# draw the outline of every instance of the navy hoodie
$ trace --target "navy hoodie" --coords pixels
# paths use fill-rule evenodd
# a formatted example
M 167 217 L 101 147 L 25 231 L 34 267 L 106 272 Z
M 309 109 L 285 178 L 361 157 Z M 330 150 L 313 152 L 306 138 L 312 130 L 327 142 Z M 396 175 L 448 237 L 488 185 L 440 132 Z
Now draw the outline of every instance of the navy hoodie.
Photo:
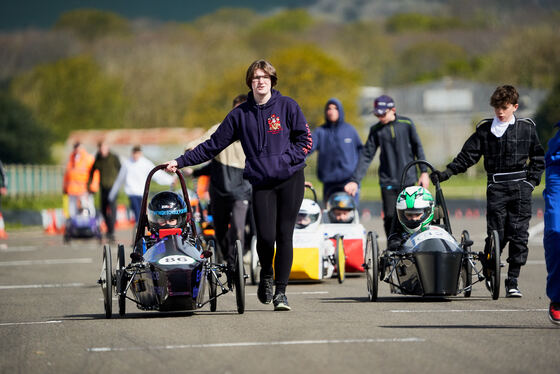
M 187 166 L 200 164 L 213 158 L 221 151 L 236 140 L 240 140 L 246 157 L 244 175 L 253 186 L 267 185 L 288 179 L 297 171 L 305 167 L 305 159 L 312 146 L 312 137 L 306 120 L 298 104 L 292 99 L 286 96 L 282 96 L 277 90 L 272 90 L 271 97 L 267 103 L 259 105 L 255 102 L 252 92 L 248 93 L 248 100 L 232 110 L 209 139 L 176 159 L 179 168 Z
M 311 152 L 319 150 L 317 171 L 319 180 L 324 183 L 341 183 L 349 181 L 358 163 L 362 142 L 355 128 L 351 125 L 345 122 L 345 115 L 343 107 L 340 101 L 335 98 L 331 98 L 325 105 L 325 119 L 326 123 L 315 129 L 312 135 L 313 139 L 313 148 Z M 326 117 L 327 108 L 331 104 L 335 104 L 339 112 L 339 119 L 333 123 L 328 121 Z

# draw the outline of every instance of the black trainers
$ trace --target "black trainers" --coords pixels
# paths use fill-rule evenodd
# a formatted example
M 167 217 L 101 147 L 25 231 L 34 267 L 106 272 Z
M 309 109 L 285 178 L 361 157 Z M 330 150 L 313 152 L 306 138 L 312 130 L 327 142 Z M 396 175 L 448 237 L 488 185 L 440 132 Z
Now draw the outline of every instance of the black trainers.
M 522 294 L 518 287 L 518 283 L 517 278 L 507 278 L 505 281 L 506 297 L 517 298 L 523 297 L 522 296 Z
M 291 307 L 289 306 L 287 298 L 285 294 L 283 293 L 277 293 L 274 297 L 273 303 L 274 305 L 274 310 L 277 311 L 290 311 Z
M 560 325 L 560 303 L 555 303 L 551 302 L 549 308 L 549 317 L 552 323 L 557 324 L 555 325 Z
M 257 296 L 260 302 L 264 304 L 270 304 L 273 299 L 273 278 L 270 276 L 266 277 L 262 277 L 259 283 L 257 292 Z

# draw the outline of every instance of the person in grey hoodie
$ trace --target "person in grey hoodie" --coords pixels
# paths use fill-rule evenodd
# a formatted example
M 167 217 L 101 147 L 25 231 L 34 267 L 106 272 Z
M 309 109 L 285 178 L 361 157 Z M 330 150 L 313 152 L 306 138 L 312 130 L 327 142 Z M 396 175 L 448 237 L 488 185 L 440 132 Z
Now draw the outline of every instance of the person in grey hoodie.
M 344 186 L 350 181 L 358 162 L 363 145 L 358 133 L 354 127 L 345 121 L 345 113 L 341 102 L 335 98 L 330 98 L 325 105 L 325 123 L 314 130 L 312 134 L 313 140 L 313 146 L 311 153 L 317 150 L 318 154 L 317 173 L 318 178 L 323 184 L 323 198 L 325 205 L 331 195 L 336 192 L 344 191 Z M 357 207 L 359 200 L 359 189 L 354 197 Z

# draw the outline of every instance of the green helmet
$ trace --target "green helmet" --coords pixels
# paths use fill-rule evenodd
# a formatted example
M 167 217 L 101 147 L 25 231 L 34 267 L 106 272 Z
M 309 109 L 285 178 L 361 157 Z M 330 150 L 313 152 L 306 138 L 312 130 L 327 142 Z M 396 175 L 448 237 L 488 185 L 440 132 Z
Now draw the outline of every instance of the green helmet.
M 426 189 L 420 186 L 412 186 L 406 188 L 398 195 L 396 205 L 397 214 L 399 221 L 405 230 L 409 233 L 413 233 L 423 229 L 431 223 L 434 215 L 434 200 L 430 192 Z

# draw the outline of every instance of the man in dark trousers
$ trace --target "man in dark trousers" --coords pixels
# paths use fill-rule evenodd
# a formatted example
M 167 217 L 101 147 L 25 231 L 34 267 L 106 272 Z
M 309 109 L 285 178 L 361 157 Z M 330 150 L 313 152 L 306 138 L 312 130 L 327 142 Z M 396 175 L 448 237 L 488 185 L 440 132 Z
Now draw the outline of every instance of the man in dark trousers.
M 506 297 L 523 297 L 518 285 L 519 270 L 527 262 L 528 250 L 528 229 L 532 212 L 531 207 L 533 190 L 539 183 L 545 167 L 544 158 L 544 151 L 537 135 L 535 122 L 528 118 L 517 118 L 514 114 L 518 107 L 519 94 L 512 85 L 498 86 L 490 98 L 490 105 L 494 108 L 495 116 L 481 121 L 477 126 L 475 133 L 468 138 L 460 152 L 444 171 L 434 171 L 430 177 L 436 178 L 441 182 L 447 180 L 453 175 L 464 172 L 479 161 L 484 155 L 484 167 L 487 173 L 487 236 L 485 250 L 487 254 L 490 247 L 490 234 L 494 229 L 499 233 L 500 253 L 509 242 L 508 275 L 505 281 Z
M 116 214 L 116 201 L 110 201 L 108 196 L 119 172 L 121 165 L 118 156 L 110 152 L 108 144 L 104 141 L 100 141 L 98 144 L 98 151 L 94 162 L 90 171 L 89 180 L 91 182 L 95 171 L 99 169 L 100 179 L 100 197 L 101 211 L 107 227 L 107 238 L 110 242 L 115 240 L 114 233 Z
M 425 158 L 421 142 L 412 119 L 397 114 L 394 100 L 385 94 L 374 100 L 374 115 L 379 119 L 378 123 L 372 126 L 356 167 L 349 183 L 344 188 L 346 192 L 353 196 L 357 193 L 359 183 L 365 175 L 369 166 L 375 155 L 378 148 L 380 149 L 379 181 L 381 190 L 384 218 L 384 226 L 386 237 L 390 236 L 395 216 L 395 209 L 397 197 L 400 192 L 401 175 L 406 165 L 411 161 Z M 417 183 L 427 189 L 429 185 L 429 178 L 425 164 L 420 166 L 421 173 L 419 179 L 415 168 L 410 168 L 406 177 L 406 187 Z

